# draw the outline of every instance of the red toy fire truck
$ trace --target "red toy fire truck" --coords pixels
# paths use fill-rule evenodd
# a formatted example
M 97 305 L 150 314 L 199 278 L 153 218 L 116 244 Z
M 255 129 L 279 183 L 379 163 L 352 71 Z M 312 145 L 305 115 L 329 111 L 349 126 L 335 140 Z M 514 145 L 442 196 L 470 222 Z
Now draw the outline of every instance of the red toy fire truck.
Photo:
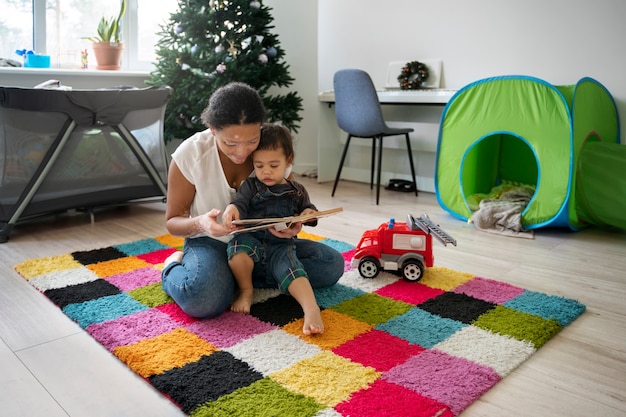
M 397 222 L 392 218 L 389 222 L 381 224 L 378 228 L 364 232 L 361 239 L 356 248 L 352 263 L 352 267 L 357 267 L 361 276 L 365 278 L 375 278 L 382 270 L 400 272 L 406 280 L 417 282 L 422 278 L 425 267 L 431 267 L 435 264 L 432 252 L 432 238 L 434 237 L 445 246 L 450 243 L 456 246 L 456 240 L 431 221 L 425 213 L 417 218 L 409 214 L 406 222 Z

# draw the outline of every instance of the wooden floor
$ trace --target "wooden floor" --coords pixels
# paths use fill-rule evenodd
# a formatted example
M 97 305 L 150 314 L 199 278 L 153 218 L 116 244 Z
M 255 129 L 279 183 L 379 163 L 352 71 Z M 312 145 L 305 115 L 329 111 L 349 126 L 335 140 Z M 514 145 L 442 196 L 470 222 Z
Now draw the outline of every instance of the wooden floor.
M 457 247 L 435 245 L 436 264 L 539 291 L 577 299 L 589 307 L 585 313 L 463 413 L 462 417 L 479 416 L 560 416 L 577 417 L 626 415 L 626 235 L 592 228 L 578 232 L 542 229 L 536 232 L 534 240 L 498 236 L 478 231 L 471 225 L 453 218 L 440 208 L 434 195 L 422 192 L 418 198 L 411 194 L 382 191 L 380 206 L 375 206 L 373 194 L 367 185 L 341 182 L 334 198 L 329 197 L 332 184 L 317 184 L 314 179 L 297 178 L 306 184 L 319 209 L 344 207 L 343 213 L 320 220 L 318 227 L 306 231 L 356 244 L 363 230 L 377 226 L 392 216 L 402 221 L 408 213 L 417 214 L 426 213 L 459 242 Z M 0 245 L 0 416 L 90 417 L 105 416 L 181 416 L 181 412 L 146 383 L 130 371 L 14 272 L 13 266 L 23 260 L 107 246 L 165 233 L 163 204 L 157 203 L 97 213 L 93 225 L 88 215 L 65 216 L 17 227 L 8 243 Z

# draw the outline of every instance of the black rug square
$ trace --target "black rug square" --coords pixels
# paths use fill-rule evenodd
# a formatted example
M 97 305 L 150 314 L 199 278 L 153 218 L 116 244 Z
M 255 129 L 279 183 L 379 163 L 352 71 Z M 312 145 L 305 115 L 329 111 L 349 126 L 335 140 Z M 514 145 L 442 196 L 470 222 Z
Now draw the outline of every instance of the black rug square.
M 495 308 L 494 304 L 463 294 L 459 294 L 451 292 L 447 292 L 434 298 L 428 300 L 423 303 L 418 305 L 418 307 L 432 314 L 438 315 L 442 317 L 456 320 L 466 324 L 470 324 L 480 316 L 491 309 Z
M 179 405 L 184 412 L 188 414 L 200 405 L 231 393 L 238 389 L 249 385 L 258 380 L 263 379 L 263 375 L 253 369 L 247 364 L 226 351 L 217 351 L 210 355 L 204 356 L 199 360 L 148 378 L 152 384 Z
M 75 260 L 79 262 L 84 265 L 88 265 L 112 260 L 129 256 L 115 248 L 111 247 L 104 248 L 86 251 L 78 251 L 71 254 Z
M 250 314 L 262 321 L 270 323 L 279 326 L 285 325 L 304 316 L 303 310 L 297 301 L 292 296 L 285 294 L 280 294 L 279 296 L 271 298 L 263 302 L 254 304 L 252 305 Z
M 81 284 L 74 285 L 62 288 L 46 290 L 44 293 L 48 298 L 61 308 L 63 308 L 69 304 L 80 303 L 102 297 L 119 294 L 121 292 L 119 288 L 103 279 L 97 279 L 97 280 Z

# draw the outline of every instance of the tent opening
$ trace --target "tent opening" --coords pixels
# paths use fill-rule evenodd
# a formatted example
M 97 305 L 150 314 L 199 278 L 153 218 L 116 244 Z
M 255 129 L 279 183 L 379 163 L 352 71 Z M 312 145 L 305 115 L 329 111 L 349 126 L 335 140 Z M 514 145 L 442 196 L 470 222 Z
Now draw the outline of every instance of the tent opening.
M 534 153 L 526 141 L 518 136 L 506 133 L 497 133 L 485 137 L 469 148 L 463 158 L 461 176 L 461 185 L 465 201 L 473 200 L 475 195 L 489 196 L 493 193 L 498 193 L 498 187 L 504 184 L 513 183 L 517 185 L 536 187 L 538 178 L 538 163 Z

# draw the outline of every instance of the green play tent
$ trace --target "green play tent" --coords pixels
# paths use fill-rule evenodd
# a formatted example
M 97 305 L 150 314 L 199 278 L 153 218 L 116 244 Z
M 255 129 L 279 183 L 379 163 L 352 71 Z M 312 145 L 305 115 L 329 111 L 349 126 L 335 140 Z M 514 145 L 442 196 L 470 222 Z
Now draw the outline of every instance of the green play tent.
M 607 146 L 617 146 L 621 152 L 626 146 L 618 145 L 620 136 L 619 121 L 615 102 L 606 88 L 594 79 L 584 78 L 574 85 L 556 86 L 537 78 L 526 76 L 501 76 L 484 79 L 470 84 L 458 91 L 443 110 L 440 127 L 435 172 L 435 188 L 439 204 L 452 215 L 466 221 L 472 216 L 471 200 L 477 195 L 488 195 L 503 184 L 522 184 L 532 188 L 534 193 L 522 213 L 522 226 L 528 230 L 546 226 L 566 226 L 576 230 L 590 223 L 626 228 L 626 193 L 614 194 L 611 200 L 598 201 L 595 197 L 597 187 L 607 190 L 604 195 L 620 187 L 626 187 L 626 182 L 601 162 L 597 153 L 615 153 L 615 149 L 608 150 Z M 621 165 L 626 167 L 626 154 L 622 153 Z M 585 200 L 578 201 L 579 193 Z M 581 158 L 583 152 L 590 155 Z

